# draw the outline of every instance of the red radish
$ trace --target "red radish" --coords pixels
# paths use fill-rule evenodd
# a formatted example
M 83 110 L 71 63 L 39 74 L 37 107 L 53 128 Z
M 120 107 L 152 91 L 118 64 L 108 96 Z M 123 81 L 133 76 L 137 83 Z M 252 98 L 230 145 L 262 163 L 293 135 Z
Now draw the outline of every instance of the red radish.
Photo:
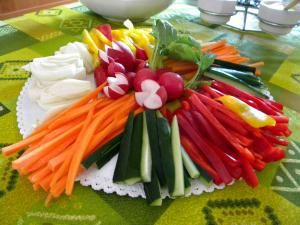
M 109 76 L 113 76 L 114 74 L 119 72 L 121 73 L 125 73 L 126 71 L 125 72 L 125 67 L 121 64 L 117 62 L 111 62 L 110 64 L 109 62 L 108 69 L 107 71 Z
M 160 68 L 162 69 L 158 69 L 156 72 L 156 73 L 158 77 L 158 78 L 163 74 L 167 72 L 171 72 L 169 70 L 165 68 Z
M 137 72 L 142 69 L 147 67 L 147 62 L 143 60 L 139 59 L 136 59 L 135 62 L 135 71 Z
M 96 30 L 97 28 L 108 40 L 112 41 L 113 37 L 112 39 L 112 30 L 110 25 L 108 24 L 104 24 L 96 26 Z
M 106 96 L 113 99 L 116 99 L 124 95 L 125 93 L 121 88 L 114 84 L 112 84 L 112 85 L 104 87 L 103 91 Z
M 108 86 L 104 87 L 103 91 L 106 96 L 112 98 L 112 99 L 116 99 L 126 94 L 129 89 L 129 83 L 127 77 L 122 73 L 117 73 L 116 72 L 115 77 L 109 77 L 107 78 Z
M 144 61 L 148 60 L 147 54 L 146 54 L 145 50 L 136 45 L 135 44 L 136 52 L 136 59 L 144 60 Z
M 124 43 L 120 41 L 116 41 L 112 43 L 115 44 L 116 44 L 120 49 L 126 59 L 128 64 L 132 64 L 130 65 L 133 66 L 133 65 L 135 61 L 135 57 L 133 53 L 129 47 Z M 128 69 L 128 71 L 132 71 L 132 68 L 130 69 Z M 123 64 L 125 67 L 127 66 Z
M 143 106 L 149 109 L 157 109 L 162 107 L 165 103 L 167 99 L 167 93 L 164 87 L 160 87 L 158 83 L 156 81 L 147 79 L 141 83 L 141 87 L 142 91 L 141 92 L 137 92 L 136 91 L 135 96 L 137 103 L 141 106 Z
M 162 101 L 163 106 L 167 101 L 167 97 L 168 99 L 167 94 L 167 92 L 165 88 L 166 87 L 161 86 L 157 91 L 156 94 L 159 95 Z
M 124 91 L 124 95 L 129 89 L 129 83 L 127 77 L 122 73 L 117 73 L 116 72 L 115 77 L 109 77 L 108 76 L 107 81 L 109 85 L 109 86 L 114 85 L 116 85 Z
M 95 68 L 94 72 L 94 76 L 97 87 L 107 80 L 108 75 L 107 70 L 107 66 L 105 64 L 101 63 L 100 65 Z
M 128 57 L 128 55 L 124 54 L 124 52 L 115 49 L 109 48 L 107 50 L 107 55 L 112 58 L 117 62 L 122 64 L 125 67 L 126 71 L 133 71 L 134 67 L 134 62 L 135 62 L 134 58 Z
M 163 73 L 159 78 L 158 83 L 166 88 L 167 93 L 168 97 L 168 101 L 171 101 L 177 99 L 183 94 L 184 90 L 184 83 L 182 77 L 176 73 L 170 72 L 165 72 L 167 73 Z
M 135 91 L 139 91 L 143 90 L 141 88 L 141 84 L 143 81 L 148 79 L 149 80 L 157 80 L 157 76 L 156 75 L 152 70 L 148 68 L 146 68 L 139 70 L 136 74 L 136 76 L 134 80 L 134 87 Z
M 134 72 L 128 72 L 124 75 L 127 77 L 129 84 L 129 88 L 133 87 L 133 83 L 136 76 L 136 73 Z

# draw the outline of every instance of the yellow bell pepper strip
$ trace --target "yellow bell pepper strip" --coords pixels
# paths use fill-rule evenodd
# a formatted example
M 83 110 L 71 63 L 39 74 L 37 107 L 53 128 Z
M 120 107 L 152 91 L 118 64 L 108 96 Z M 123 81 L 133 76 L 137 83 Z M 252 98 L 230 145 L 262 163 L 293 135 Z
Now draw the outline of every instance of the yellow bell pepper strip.
M 112 45 L 110 40 L 108 40 L 106 36 L 98 30 L 96 29 L 91 30 L 93 31 L 101 43 L 103 43 L 103 45 L 107 45 L 110 46 Z
M 94 40 L 90 34 L 87 30 L 84 30 L 83 33 L 83 43 L 85 43 L 88 47 L 89 51 L 94 54 L 98 54 L 98 51 L 99 49 L 97 45 Z
M 218 98 L 216 99 L 221 102 L 222 102 L 225 107 L 232 111 L 240 117 L 247 123 L 251 126 L 255 128 L 259 128 L 267 126 L 273 126 L 277 125 L 275 119 L 268 115 L 258 110 L 247 104 L 235 97 L 230 95 L 225 95 Z

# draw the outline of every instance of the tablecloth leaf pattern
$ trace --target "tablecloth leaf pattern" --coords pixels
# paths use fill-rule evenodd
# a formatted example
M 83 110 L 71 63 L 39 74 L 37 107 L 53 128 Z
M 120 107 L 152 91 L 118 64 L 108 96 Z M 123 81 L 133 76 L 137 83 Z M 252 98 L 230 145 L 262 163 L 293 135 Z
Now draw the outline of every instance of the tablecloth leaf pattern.
M 225 39 L 239 47 L 243 54 L 250 57 L 254 60 L 264 60 L 265 64 L 262 77 L 269 87 L 276 100 L 283 102 L 285 106 L 284 112 L 291 118 L 290 127 L 293 133 L 289 147 L 286 149 L 287 157 L 279 163 L 275 163 L 268 166 L 265 171 L 259 174 L 261 185 L 255 189 L 248 188 L 243 182 L 237 182 L 226 189 L 187 198 L 182 198 L 174 200 L 167 199 L 163 202 L 163 206 L 158 208 L 149 207 L 143 199 L 135 199 L 94 191 L 90 188 L 76 185 L 74 194 L 70 197 L 63 196 L 45 209 L 43 204 L 46 194 L 42 192 L 34 192 L 28 180 L 10 168 L 11 161 L 18 155 L 8 158 L 0 157 L 0 225 L 18 224 L 39 225 L 71 225 L 134 224 L 138 225 L 147 224 L 201 224 L 214 225 L 218 224 L 243 225 L 295 225 L 300 224 L 300 49 L 300 28 L 285 36 L 277 37 L 260 33 L 243 33 L 227 27 L 217 26 L 203 26 L 197 8 L 187 4 L 192 1 L 180 0 L 160 14 L 139 25 L 150 25 L 155 18 L 167 19 L 178 28 L 179 32 L 191 34 L 195 37 L 204 41 Z M 18 95 L 26 80 L 31 75 L 20 68 L 34 58 L 50 55 L 61 46 L 71 41 L 80 40 L 83 29 L 90 29 L 97 24 L 108 22 L 103 18 L 98 16 L 79 3 L 75 3 L 31 13 L 4 21 L 0 21 L 0 147 L 11 144 L 21 139 L 17 126 L 15 109 Z M 113 27 L 121 27 L 120 23 L 112 22 Z

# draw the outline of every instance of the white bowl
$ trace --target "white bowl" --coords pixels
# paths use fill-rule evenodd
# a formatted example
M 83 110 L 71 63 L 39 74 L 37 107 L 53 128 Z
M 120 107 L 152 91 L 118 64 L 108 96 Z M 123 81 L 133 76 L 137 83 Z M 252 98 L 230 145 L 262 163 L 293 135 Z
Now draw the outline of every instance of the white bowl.
M 269 33 L 282 35 L 285 34 L 289 33 L 293 27 L 297 24 L 300 19 L 300 7 L 298 6 L 294 7 L 294 9 L 286 10 L 284 10 L 284 4 L 279 0 L 266 0 L 261 3 L 259 10 L 258 16 L 260 20 L 260 28 L 264 31 Z
M 100 15 L 111 20 L 122 21 L 129 19 L 133 21 L 141 21 L 145 20 L 154 15 L 162 11 L 174 2 L 174 0 L 80 0 L 85 5 L 91 10 Z
M 225 24 L 229 21 L 231 16 L 235 14 L 235 8 L 237 0 L 198 0 L 198 5 L 199 9 L 201 12 L 200 16 L 203 20 L 208 22 L 212 24 Z

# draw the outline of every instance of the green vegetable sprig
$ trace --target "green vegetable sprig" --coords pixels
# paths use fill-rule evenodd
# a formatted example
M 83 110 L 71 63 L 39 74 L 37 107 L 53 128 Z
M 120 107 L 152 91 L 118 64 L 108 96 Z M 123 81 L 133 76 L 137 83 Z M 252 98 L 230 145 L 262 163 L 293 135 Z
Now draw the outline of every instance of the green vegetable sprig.
M 215 59 L 214 55 L 206 54 L 201 54 L 201 46 L 199 42 L 190 35 L 179 35 L 176 30 L 169 22 L 161 20 L 156 20 L 153 30 L 153 34 L 156 39 L 156 43 L 154 51 L 151 59 L 150 60 L 150 67 L 154 70 L 158 69 L 163 67 L 163 59 L 167 57 L 173 59 L 193 62 L 198 65 L 197 71 L 191 80 L 186 83 L 185 86 L 187 88 L 193 88 L 205 71 L 211 66 Z

